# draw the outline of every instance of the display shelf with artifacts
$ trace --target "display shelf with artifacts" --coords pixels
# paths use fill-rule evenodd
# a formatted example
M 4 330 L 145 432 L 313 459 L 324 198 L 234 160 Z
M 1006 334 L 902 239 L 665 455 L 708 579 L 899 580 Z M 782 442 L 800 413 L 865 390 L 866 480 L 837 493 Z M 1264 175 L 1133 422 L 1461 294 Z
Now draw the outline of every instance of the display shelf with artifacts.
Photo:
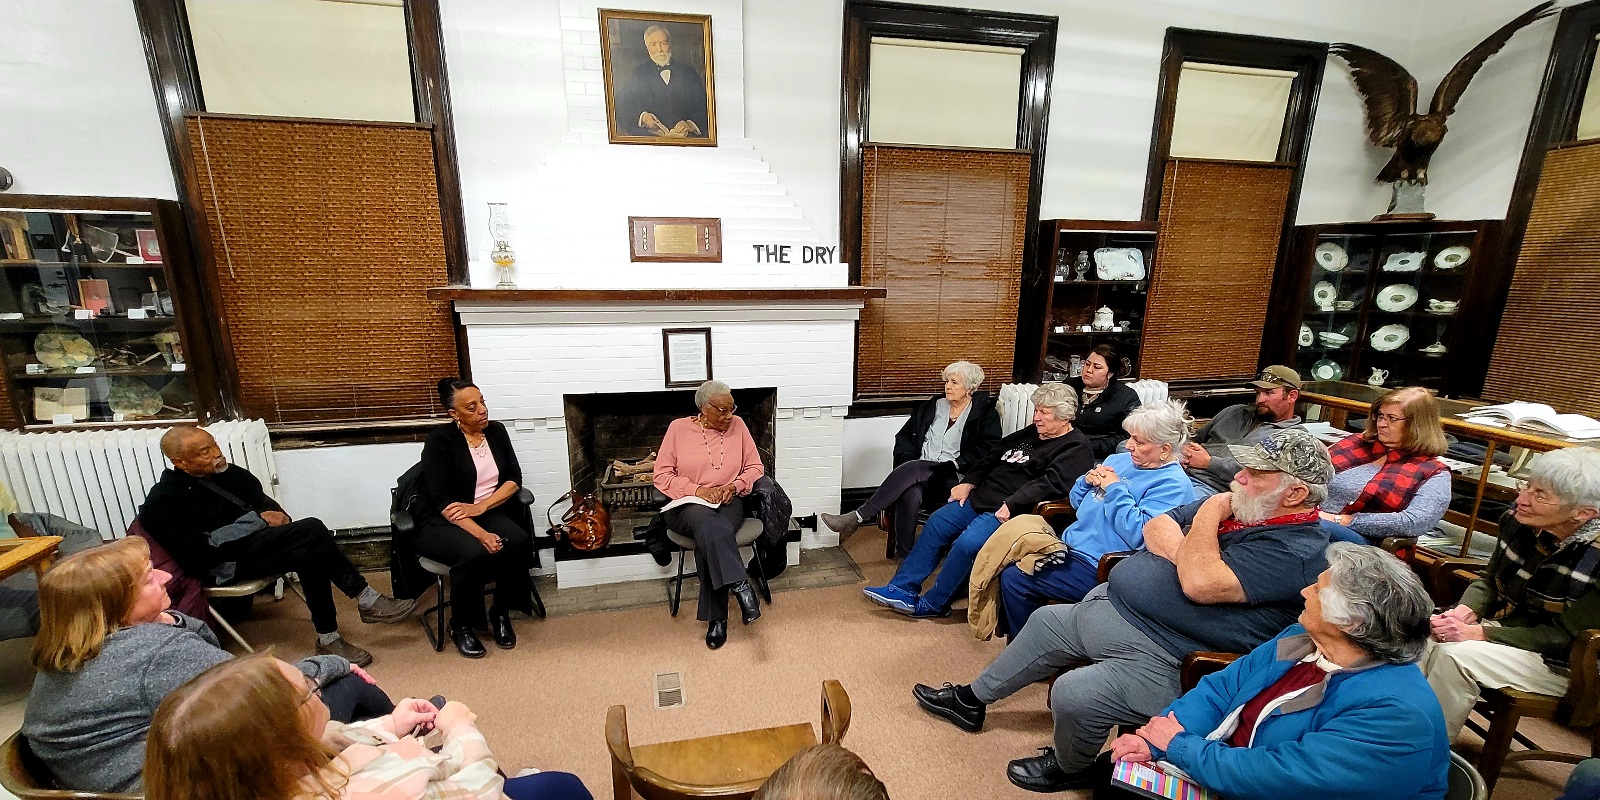
M 174 299 L 174 273 L 194 283 L 191 272 L 176 272 L 174 261 L 183 261 L 187 247 L 174 247 L 169 240 L 182 229 L 175 204 L 152 200 L 4 196 L 0 198 L 0 240 L 5 258 L 0 261 L 0 365 L 8 400 L 4 407 L 5 426 L 26 427 L 200 420 L 216 402 L 197 401 L 196 382 L 212 383 L 192 368 L 189 327 Z M 187 286 L 185 297 L 197 296 L 197 287 Z
M 1156 242 L 1155 223 L 1076 220 L 1045 220 L 1041 222 L 1039 254 L 1041 271 L 1049 278 L 1044 293 L 1044 329 L 1036 365 L 1041 380 L 1062 380 L 1078 374 L 1083 356 L 1098 344 L 1112 344 L 1122 356 L 1121 377 L 1136 377 Z
M 1263 339 L 1265 361 L 1291 364 L 1309 379 L 1365 383 L 1386 388 L 1419 384 L 1451 396 L 1472 396 L 1481 386 L 1491 341 L 1486 338 L 1491 327 L 1476 323 L 1495 314 L 1491 300 L 1505 276 L 1496 258 L 1499 221 L 1447 221 L 1439 222 L 1393 222 L 1303 226 L 1297 229 L 1296 245 L 1278 276 L 1273 296 L 1299 299 L 1274 304 Z M 1474 324 L 1457 324 L 1458 317 Z

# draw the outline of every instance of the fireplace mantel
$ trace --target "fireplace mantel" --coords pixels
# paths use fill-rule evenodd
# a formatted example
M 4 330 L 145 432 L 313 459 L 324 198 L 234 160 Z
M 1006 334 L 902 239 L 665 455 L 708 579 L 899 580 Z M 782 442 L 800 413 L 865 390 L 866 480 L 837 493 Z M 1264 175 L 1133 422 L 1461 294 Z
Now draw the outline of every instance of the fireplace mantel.
M 626 303 L 703 302 L 744 303 L 836 301 L 849 302 L 886 297 L 886 288 L 865 286 L 825 288 L 775 288 L 721 289 L 699 288 L 673 289 L 624 289 L 614 290 L 592 289 L 481 289 L 465 287 L 435 287 L 427 290 L 427 299 L 439 301 L 463 301 L 501 303 L 586 303 L 609 302 Z

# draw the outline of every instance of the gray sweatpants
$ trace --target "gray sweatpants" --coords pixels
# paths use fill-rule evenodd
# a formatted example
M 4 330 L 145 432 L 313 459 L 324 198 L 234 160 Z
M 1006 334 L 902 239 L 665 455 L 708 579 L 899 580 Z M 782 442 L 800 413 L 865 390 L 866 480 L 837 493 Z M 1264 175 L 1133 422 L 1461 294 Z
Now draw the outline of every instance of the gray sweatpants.
M 1050 690 L 1057 760 L 1062 769 L 1071 773 L 1087 768 L 1097 756 L 1113 726 L 1145 723 L 1180 695 L 1180 662 L 1122 617 L 1107 597 L 1107 586 L 1102 583 L 1076 604 L 1048 605 L 1035 612 L 1001 655 L 970 686 L 978 699 L 987 705 L 1072 666 Z

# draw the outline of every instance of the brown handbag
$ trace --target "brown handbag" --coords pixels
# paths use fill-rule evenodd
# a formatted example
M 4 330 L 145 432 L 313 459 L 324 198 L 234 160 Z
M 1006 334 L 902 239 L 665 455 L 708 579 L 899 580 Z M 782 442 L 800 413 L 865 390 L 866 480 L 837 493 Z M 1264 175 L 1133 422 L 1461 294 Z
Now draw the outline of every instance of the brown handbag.
M 570 498 L 572 505 L 563 515 L 559 524 L 552 522 L 551 527 L 557 534 L 566 538 L 569 546 L 578 551 L 593 551 L 608 546 L 611 534 L 611 524 L 609 515 L 598 497 L 592 494 L 585 495 L 573 490 L 562 496 L 555 504 Z

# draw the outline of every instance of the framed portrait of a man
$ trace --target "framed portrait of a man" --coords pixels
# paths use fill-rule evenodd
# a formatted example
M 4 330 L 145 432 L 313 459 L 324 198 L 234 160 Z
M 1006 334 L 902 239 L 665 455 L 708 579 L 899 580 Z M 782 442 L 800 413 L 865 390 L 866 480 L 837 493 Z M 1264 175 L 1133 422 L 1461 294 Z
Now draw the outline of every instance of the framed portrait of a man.
M 609 139 L 610 143 L 691 146 L 715 146 L 717 142 L 710 16 L 599 9 Z

